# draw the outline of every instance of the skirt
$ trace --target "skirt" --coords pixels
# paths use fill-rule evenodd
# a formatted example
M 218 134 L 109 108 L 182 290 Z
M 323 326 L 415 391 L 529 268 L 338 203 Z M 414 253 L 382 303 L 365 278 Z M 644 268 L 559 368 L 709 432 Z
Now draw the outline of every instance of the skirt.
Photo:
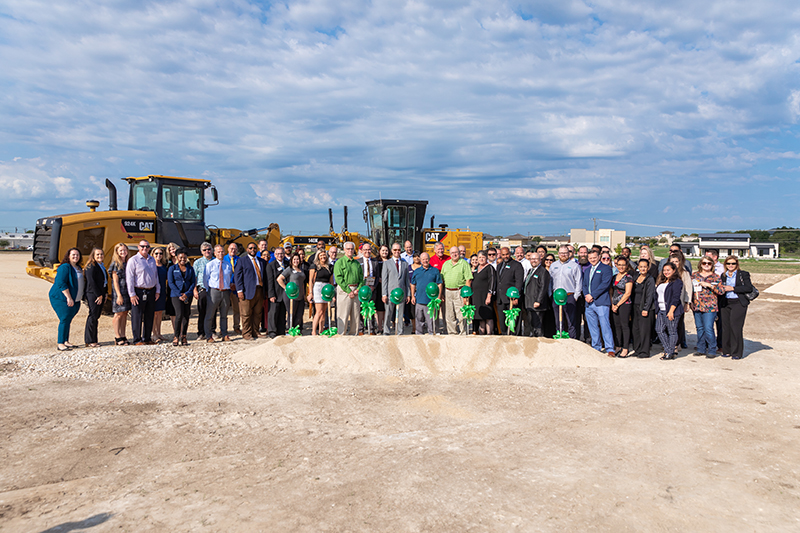
M 328 303 L 322 297 L 322 288 L 328 283 L 320 282 L 315 282 L 313 287 L 312 296 L 314 303 Z
M 116 313 L 130 311 L 131 309 L 131 304 L 129 296 L 123 287 L 122 289 L 123 293 L 122 295 L 123 299 L 123 304 L 118 306 L 117 301 L 117 295 L 116 290 L 112 288 L 112 312 Z

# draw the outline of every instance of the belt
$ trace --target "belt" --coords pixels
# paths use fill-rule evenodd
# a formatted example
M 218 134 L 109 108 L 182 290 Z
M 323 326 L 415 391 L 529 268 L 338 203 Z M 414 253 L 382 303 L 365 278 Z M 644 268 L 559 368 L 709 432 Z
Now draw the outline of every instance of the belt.
M 569 292 L 568 291 L 567 296 L 571 296 L 574 295 L 574 292 Z
M 155 288 L 155 286 L 151 287 L 134 287 L 134 289 L 147 290 L 151 290 Z
M 447 288 L 446 286 L 446 290 L 455 291 L 455 290 L 459 290 L 459 288 Z

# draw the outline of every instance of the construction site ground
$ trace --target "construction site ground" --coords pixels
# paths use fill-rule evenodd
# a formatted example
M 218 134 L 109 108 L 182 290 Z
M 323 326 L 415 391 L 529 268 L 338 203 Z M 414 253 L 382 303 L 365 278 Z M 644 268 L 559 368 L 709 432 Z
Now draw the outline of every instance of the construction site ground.
M 375 337 L 348 339 L 311 338 L 246 341 L 210 345 L 113 347 L 110 317 L 101 317 L 101 348 L 56 352 L 56 317 L 48 302 L 49 283 L 24 275 L 27 254 L 0 254 L 0 403 L 0 531 L 702 531 L 800 531 L 800 297 L 764 294 L 749 306 L 744 360 L 693 356 L 694 324 L 688 319 L 689 346 L 675 362 L 650 359 L 611 359 L 576 341 L 461 338 L 391 339 Z M 72 342 L 82 344 L 84 309 L 74 320 Z M 753 275 L 760 290 L 788 276 Z

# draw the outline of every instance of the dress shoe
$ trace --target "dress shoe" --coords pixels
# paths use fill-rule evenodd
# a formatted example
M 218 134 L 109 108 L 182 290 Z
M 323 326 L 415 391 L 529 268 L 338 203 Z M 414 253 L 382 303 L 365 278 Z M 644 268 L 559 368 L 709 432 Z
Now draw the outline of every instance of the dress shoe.
M 222 341 L 225 342 L 230 342 L 233 340 L 228 336 L 227 335 L 223 337 Z
M 242 334 L 242 332 L 241 328 L 237 328 L 234 328 L 234 333 L 240 335 Z M 265 331 L 262 327 L 259 331 L 262 333 L 266 333 L 266 329 Z
M 735 355 L 731 357 L 731 359 L 736 360 L 740 360 L 744 357 L 740 355 Z
M 142 346 L 146 344 L 145 343 L 144 341 L 137 341 L 139 342 L 135 342 L 134 345 L 138 346 Z
M 209 343 L 213 343 L 215 342 L 213 338 L 214 337 L 209 337 L 211 338 L 208 338 L 206 342 Z

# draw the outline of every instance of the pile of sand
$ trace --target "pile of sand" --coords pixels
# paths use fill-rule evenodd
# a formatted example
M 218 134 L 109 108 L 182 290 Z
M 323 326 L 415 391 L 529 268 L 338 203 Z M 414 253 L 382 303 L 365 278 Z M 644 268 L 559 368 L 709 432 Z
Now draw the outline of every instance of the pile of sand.
M 281 337 L 231 355 L 233 359 L 250 365 L 304 372 L 342 372 L 353 373 L 387 371 L 400 371 L 430 375 L 449 373 L 487 374 L 497 369 L 519 369 L 537 367 L 599 367 L 613 364 L 614 360 L 579 341 L 538 338 L 462 336 L 410 336 L 309 337 Z
M 800 297 L 800 274 L 798 274 L 783 280 L 771 286 L 762 292 L 773 294 L 777 294 L 789 296 Z

